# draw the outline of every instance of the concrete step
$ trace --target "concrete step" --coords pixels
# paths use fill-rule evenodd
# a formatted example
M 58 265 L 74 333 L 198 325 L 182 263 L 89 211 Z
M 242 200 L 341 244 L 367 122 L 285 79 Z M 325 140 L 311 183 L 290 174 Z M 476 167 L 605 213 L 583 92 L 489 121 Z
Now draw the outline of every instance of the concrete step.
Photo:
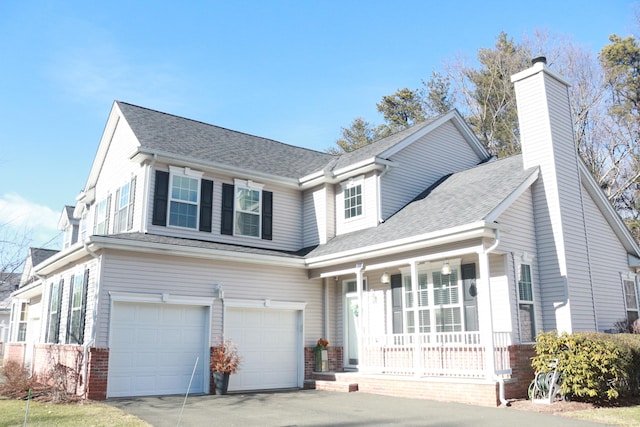
M 315 380 L 315 389 L 320 390 L 338 392 L 354 392 L 358 391 L 358 384 L 349 382 L 337 381 Z

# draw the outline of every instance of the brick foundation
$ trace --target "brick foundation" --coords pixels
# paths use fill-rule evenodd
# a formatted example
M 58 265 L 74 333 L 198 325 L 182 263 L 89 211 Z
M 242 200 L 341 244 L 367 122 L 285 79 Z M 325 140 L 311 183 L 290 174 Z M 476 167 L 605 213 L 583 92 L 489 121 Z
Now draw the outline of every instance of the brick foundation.
M 107 396 L 107 386 L 109 358 L 109 348 L 89 348 L 88 363 L 85 397 L 94 400 L 104 400 Z
M 9 362 L 15 362 L 21 365 L 24 365 L 24 359 L 26 348 L 26 343 L 6 343 L 5 346 L 4 363 Z
M 510 363 L 512 371 L 511 379 L 505 382 L 505 396 L 509 399 L 526 398 L 529 385 L 534 378 L 535 372 L 531 365 L 531 360 L 536 354 L 533 344 L 521 344 L 509 346 Z
M 343 357 L 343 347 L 337 347 L 329 346 L 328 351 L 328 370 L 331 372 L 341 372 L 344 370 Z M 314 378 L 312 374 L 315 369 L 315 347 L 305 347 L 304 349 L 305 371 L 304 376 L 305 380 Z

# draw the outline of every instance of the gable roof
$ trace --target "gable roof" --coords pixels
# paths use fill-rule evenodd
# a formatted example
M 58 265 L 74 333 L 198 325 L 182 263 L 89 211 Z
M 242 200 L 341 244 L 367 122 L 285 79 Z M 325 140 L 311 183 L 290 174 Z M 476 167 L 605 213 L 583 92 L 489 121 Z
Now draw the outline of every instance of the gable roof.
M 470 131 L 461 116 L 457 110 L 452 110 L 435 117 L 416 124 L 351 152 L 343 154 L 331 165 L 331 170 L 336 171 L 370 158 L 377 157 L 388 158 L 392 154 L 438 127 L 448 121 L 452 121 L 475 152 L 478 154 L 479 158 L 489 158 L 490 156 L 484 147 Z
M 526 183 L 537 177 L 538 172 L 537 168 L 523 170 L 521 154 L 511 157 L 482 164 L 473 168 L 454 174 L 444 180 L 436 187 L 426 191 L 377 227 L 362 230 L 337 236 L 325 244 L 319 246 L 309 253 L 308 259 L 339 254 L 345 251 L 360 250 L 364 253 L 372 246 L 385 244 L 411 237 L 424 235 L 458 228 L 485 221 L 492 221 L 494 212 Z
M 211 162 L 288 178 L 298 178 L 322 169 L 335 157 L 330 154 L 290 145 L 273 140 L 243 133 L 185 118 L 118 101 L 115 103 L 134 133 L 141 146 L 141 151 L 167 153 L 178 155 L 197 160 Z

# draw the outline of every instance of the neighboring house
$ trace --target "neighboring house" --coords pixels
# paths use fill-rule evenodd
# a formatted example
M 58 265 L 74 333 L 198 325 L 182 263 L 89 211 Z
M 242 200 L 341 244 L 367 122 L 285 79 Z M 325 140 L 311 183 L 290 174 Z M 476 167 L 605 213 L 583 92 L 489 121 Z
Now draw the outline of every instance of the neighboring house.
M 355 383 L 362 390 L 496 405 L 497 398 L 521 396 L 531 379 L 529 360 L 535 335 L 541 331 L 609 331 L 617 321 L 638 317 L 636 272 L 640 264 L 640 250 L 576 154 L 566 82 L 541 61 L 515 76 L 523 155 L 493 160 L 455 110 L 338 157 L 119 102 L 114 103 L 85 186 L 72 213 L 67 208 L 59 225 L 69 232 L 69 246 L 32 268 L 37 281 L 13 293 L 14 301 L 29 301 L 36 287 L 42 296 L 32 360 L 34 373 L 41 374 L 51 353 L 74 352 L 81 380 L 78 392 L 92 398 L 186 393 L 210 392 L 209 353 L 221 335 L 237 342 L 243 361 L 239 372 L 231 376 L 230 390 L 242 391 L 313 386 L 331 388 L 325 378 L 313 373 L 313 349 L 321 336 L 329 340 L 329 366 L 352 389 Z M 26 348 L 17 344 L 12 357 L 25 359 Z
M 42 303 L 43 283 L 33 268 L 60 251 L 40 248 L 29 248 L 22 274 L 16 274 L 14 284 L 8 296 L 14 291 L 14 296 L 8 299 L 8 308 L 12 316 L 7 319 L 7 342 L 13 343 L 9 347 L 10 353 L 5 355 L 7 360 L 14 359 L 24 364 L 27 368 L 31 368 L 34 345 L 41 342 L 40 323 L 43 310 Z
M 5 344 L 8 340 L 9 336 L 9 330 L 11 310 L 11 293 L 17 289 L 20 278 L 20 273 L 0 273 L 0 363 L 2 362 L 4 353 Z

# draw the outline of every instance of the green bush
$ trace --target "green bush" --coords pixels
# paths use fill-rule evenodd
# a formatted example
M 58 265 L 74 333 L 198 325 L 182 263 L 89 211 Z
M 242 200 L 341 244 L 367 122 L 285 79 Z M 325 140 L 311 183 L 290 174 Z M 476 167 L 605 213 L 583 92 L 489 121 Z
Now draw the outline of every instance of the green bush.
M 587 400 L 616 399 L 622 394 L 637 394 L 640 389 L 640 338 L 629 334 L 610 334 L 592 333 L 558 334 L 554 331 L 540 334 L 536 337 L 536 355 L 532 360 L 532 366 L 536 371 L 547 372 L 553 369 L 550 364 L 553 359 L 558 359 L 558 368 L 562 374 L 562 391 L 565 395 L 582 398 Z

